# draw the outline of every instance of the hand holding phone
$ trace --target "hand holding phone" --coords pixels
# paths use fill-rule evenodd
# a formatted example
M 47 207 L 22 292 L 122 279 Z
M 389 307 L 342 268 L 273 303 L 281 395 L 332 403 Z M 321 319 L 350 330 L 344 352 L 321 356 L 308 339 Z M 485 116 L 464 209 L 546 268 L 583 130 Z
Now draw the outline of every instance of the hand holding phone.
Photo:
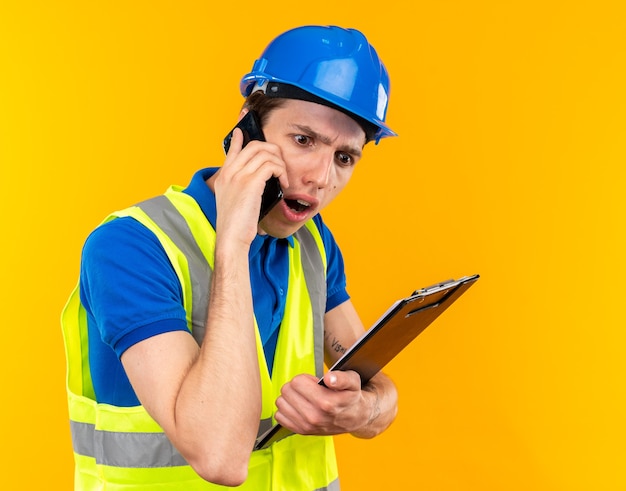
M 229 133 L 224 139 L 223 146 L 225 153 L 228 153 L 234 129 L 239 127 L 242 131 L 244 140 L 243 139 L 242 149 L 252 140 L 266 141 L 264 137 L 257 114 L 253 111 L 248 111 L 246 114 Z M 283 192 L 277 177 L 272 176 L 266 183 L 262 198 L 259 220 L 260 222 L 267 214 L 283 197 Z

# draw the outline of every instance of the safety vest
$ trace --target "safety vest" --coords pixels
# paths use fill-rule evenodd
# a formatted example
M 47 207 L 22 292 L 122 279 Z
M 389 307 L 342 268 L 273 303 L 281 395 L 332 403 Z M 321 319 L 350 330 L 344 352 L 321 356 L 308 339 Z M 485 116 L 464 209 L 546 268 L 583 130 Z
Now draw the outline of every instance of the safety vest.
M 76 286 L 63 310 L 62 323 L 67 361 L 67 388 L 70 423 L 75 461 L 75 490 L 139 491 L 159 489 L 193 491 L 223 489 L 233 489 L 209 483 L 197 475 L 167 438 L 162 429 L 141 406 L 119 407 L 96 402 L 89 364 L 87 318 Z M 275 402 L 283 385 L 297 374 L 306 373 L 321 376 L 323 372 L 323 321 L 326 297 L 326 258 L 321 237 L 315 224 L 311 221 L 294 234 L 294 245 L 289 252 L 289 278 L 285 312 L 277 342 L 274 369 L 270 377 L 255 319 L 257 347 L 262 387 L 262 409 L 259 436 L 274 424 Z M 124 216 L 132 217 L 154 232 L 167 254 L 181 284 L 188 326 L 198 343 L 202 342 L 206 321 L 210 279 L 214 261 L 215 231 L 205 217 L 196 201 L 174 185 L 162 195 L 111 215 L 105 221 Z M 303 491 L 324 490 L 335 491 L 339 489 L 338 473 L 332 437 L 291 435 L 262 450 L 252 452 L 247 480 L 239 489 L 249 491 Z

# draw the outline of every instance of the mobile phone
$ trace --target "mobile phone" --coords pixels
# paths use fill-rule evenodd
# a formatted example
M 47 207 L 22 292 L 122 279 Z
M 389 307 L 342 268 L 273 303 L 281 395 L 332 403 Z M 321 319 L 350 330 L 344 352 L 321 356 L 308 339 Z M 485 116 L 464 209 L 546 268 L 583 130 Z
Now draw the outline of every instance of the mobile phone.
M 234 129 L 238 127 L 242 130 L 244 138 L 242 148 L 246 146 L 251 140 L 255 140 L 266 141 L 262 131 L 258 116 L 254 111 L 248 111 L 246 114 L 228 134 L 224 139 L 223 146 L 225 153 L 228 152 Z M 283 192 L 277 177 L 272 176 L 266 183 L 262 198 L 259 220 L 260 222 L 274 206 L 279 203 L 283 196 Z

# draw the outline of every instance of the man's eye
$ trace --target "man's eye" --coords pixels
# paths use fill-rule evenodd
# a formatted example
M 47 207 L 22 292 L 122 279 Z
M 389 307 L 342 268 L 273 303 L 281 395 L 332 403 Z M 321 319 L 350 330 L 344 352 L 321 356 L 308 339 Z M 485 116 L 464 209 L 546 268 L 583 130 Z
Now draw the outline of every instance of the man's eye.
M 344 153 L 337 153 L 336 156 L 337 160 L 339 161 L 341 165 L 346 166 L 348 166 L 352 165 L 353 161 L 352 157 L 348 154 Z
M 296 135 L 294 138 L 297 144 L 298 143 L 300 145 L 305 145 L 309 144 L 310 140 L 310 138 L 304 135 Z

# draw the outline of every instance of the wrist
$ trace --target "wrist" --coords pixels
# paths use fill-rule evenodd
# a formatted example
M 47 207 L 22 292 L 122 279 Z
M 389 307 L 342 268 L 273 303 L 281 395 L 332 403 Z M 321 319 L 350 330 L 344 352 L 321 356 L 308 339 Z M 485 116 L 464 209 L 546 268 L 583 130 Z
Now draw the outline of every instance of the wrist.
M 371 403 L 369 405 L 369 417 L 365 426 L 369 426 L 379 417 L 381 413 L 380 402 L 380 397 L 379 392 L 376 386 L 372 385 L 367 385 L 363 390 L 371 395 L 370 399 Z
M 216 265 L 219 263 L 227 265 L 241 263 L 248 263 L 248 256 L 251 244 L 246 241 L 238 239 L 234 239 L 230 240 L 223 235 L 221 237 L 218 233 L 215 245 L 215 261 Z

